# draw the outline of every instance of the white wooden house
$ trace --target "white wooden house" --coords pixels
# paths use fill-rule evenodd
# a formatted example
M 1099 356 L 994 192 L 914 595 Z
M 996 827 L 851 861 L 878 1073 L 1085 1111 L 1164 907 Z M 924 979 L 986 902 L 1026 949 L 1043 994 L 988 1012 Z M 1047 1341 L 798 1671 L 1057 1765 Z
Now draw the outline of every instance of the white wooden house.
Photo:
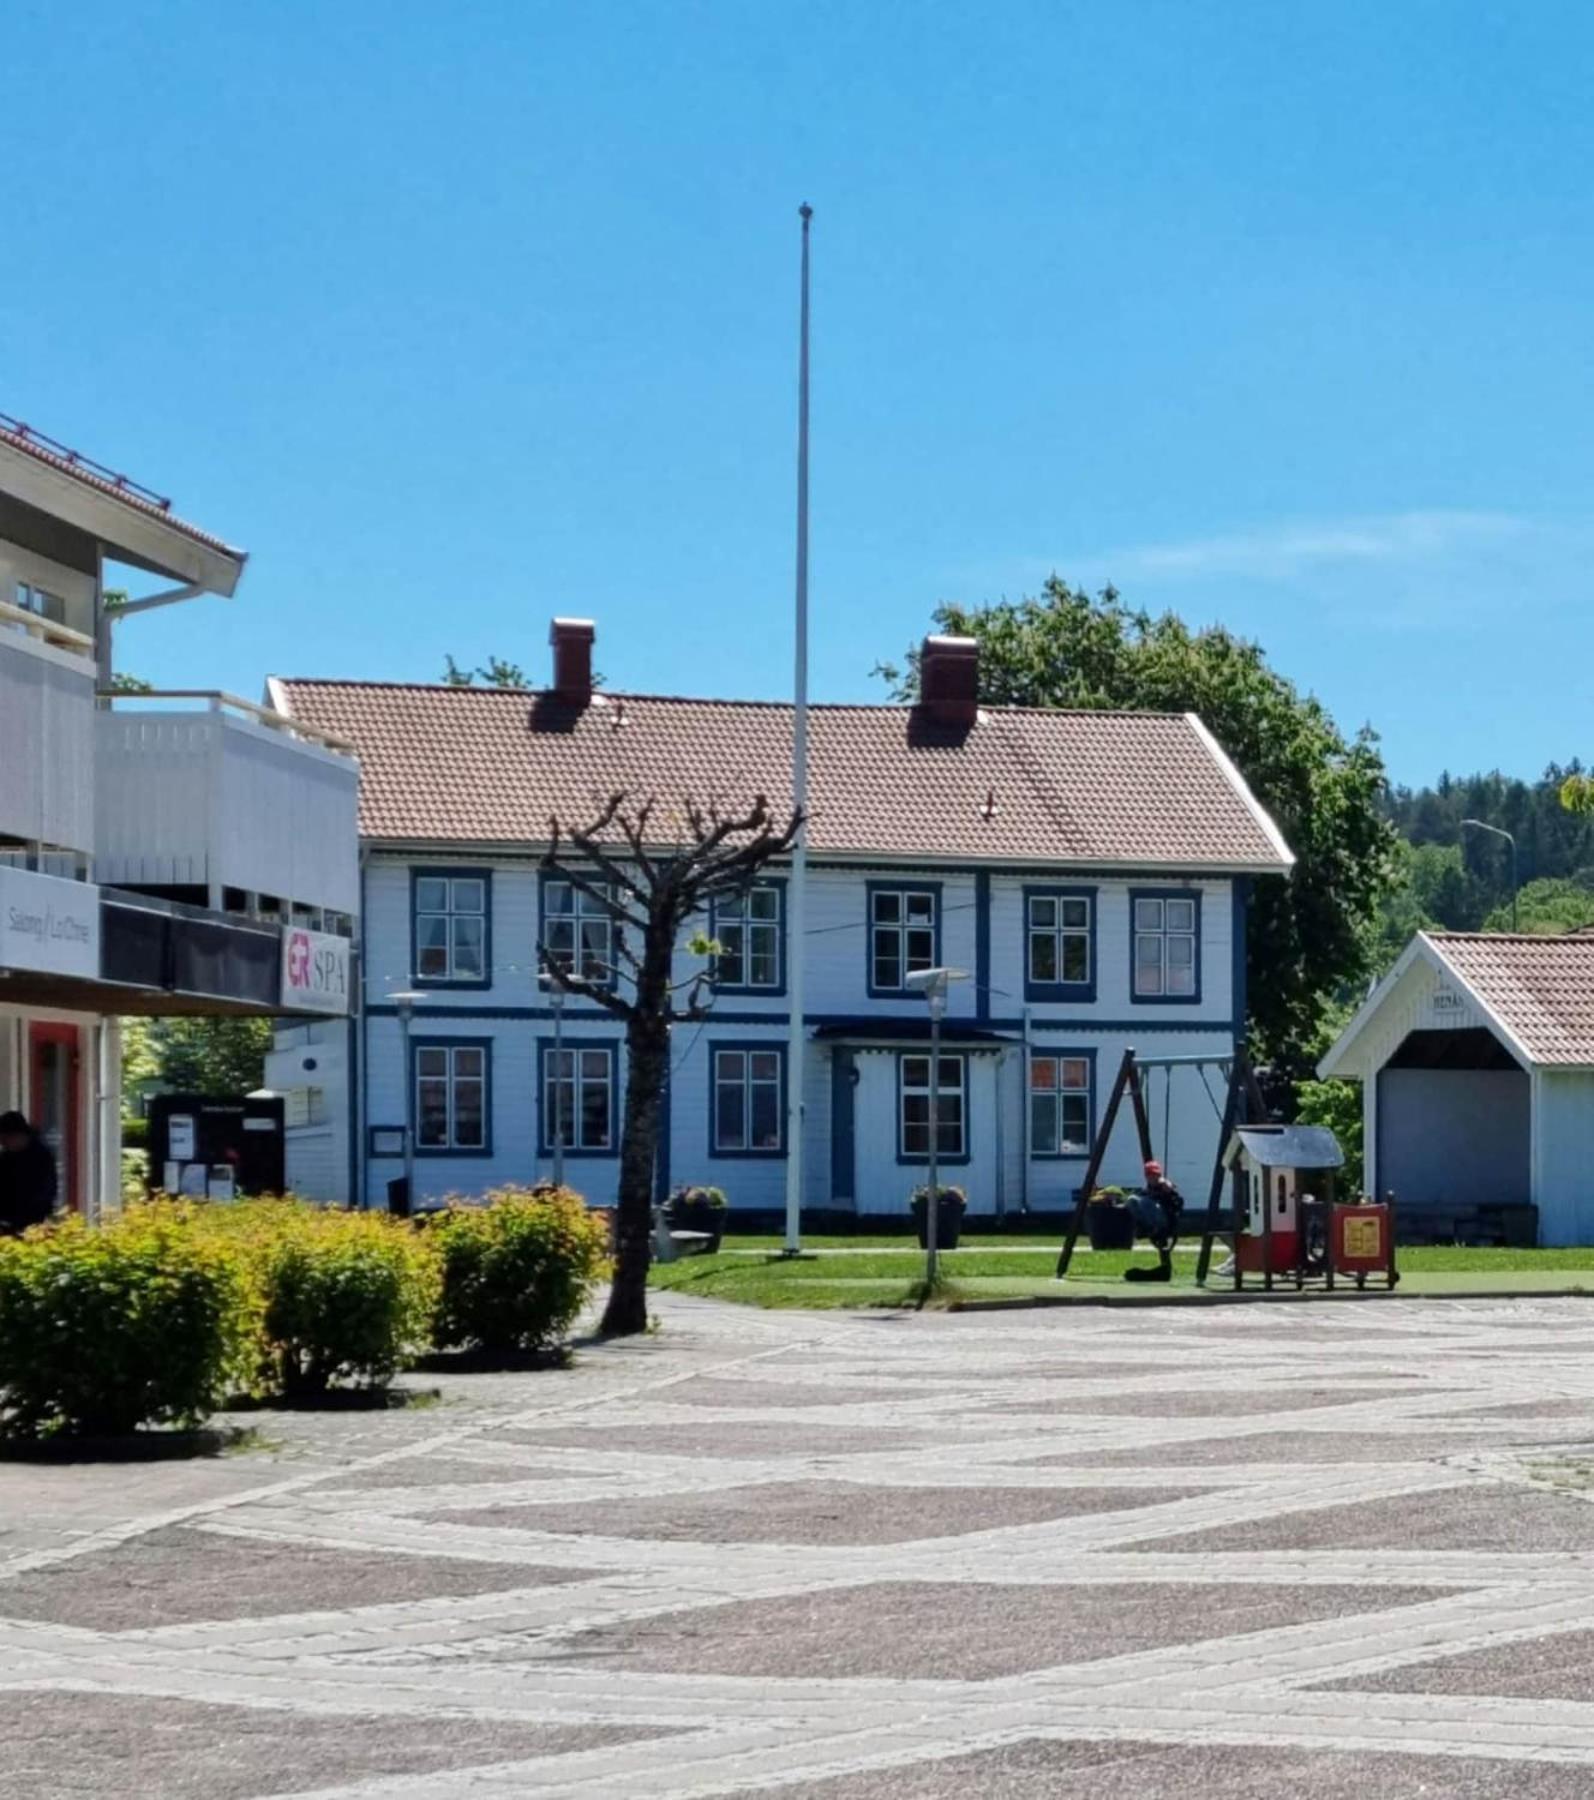
M 973 977 L 953 990 L 944 1039 L 941 1162 L 981 1214 L 1060 1210 L 1072 1201 L 1103 1094 L 1123 1051 L 1228 1053 L 1244 1026 L 1244 917 L 1249 883 L 1290 868 L 1284 841 L 1201 723 L 1192 716 L 1055 712 L 978 707 L 973 643 L 927 639 L 923 703 L 812 709 L 804 1055 L 789 1067 L 786 986 L 789 871 L 781 868 L 707 923 L 723 948 L 711 1018 L 677 1029 L 657 1184 L 717 1184 L 739 1211 L 778 1211 L 784 1191 L 786 1083 L 802 1082 L 808 1213 L 902 1213 L 928 1155 L 927 1011 L 904 977 L 934 963 L 960 966 Z M 616 789 L 670 806 L 789 791 L 790 707 L 594 691 L 590 624 L 555 621 L 555 684 L 542 692 L 304 680 L 274 682 L 271 693 L 288 714 L 355 743 L 360 757 L 364 1008 L 352 1094 L 357 1188 L 376 1206 L 401 1168 L 405 1128 L 415 1126 L 418 1198 L 550 1175 L 554 1132 L 565 1121 L 567 1175 L 596 1203 L 614 1199 L 624 1074 L 621 1027 L 591 1003 L 567 1002 L 559 1055 L 538 961 L 582 945 L 605 961 L 607 923 L 541 863 L 551 816 L 579 820 Z M 1216 1117 L 1193 1083 L 1172 1096 L 1169 1157 L 1174 1177 L 1203 1192 L 1215 1157 Z M 1127 1130 L 1104 1178 L 1135 1179 L 1139 1161 Z M 418 991 L 408 1049 L 394 993 Z
M 1323 1078 L 1352 1079 L 1362 1085 L 1366 1184 L 1372 1194 L 1393 1193 L 1400 1208 L 1444 1216 L 1531 1205 L 1538 1208 L 1539 1240 L 1546 1245 L 1594 1244 L 1594 936 L 1419 933 L 1356 1014 L 1318 1067 Z

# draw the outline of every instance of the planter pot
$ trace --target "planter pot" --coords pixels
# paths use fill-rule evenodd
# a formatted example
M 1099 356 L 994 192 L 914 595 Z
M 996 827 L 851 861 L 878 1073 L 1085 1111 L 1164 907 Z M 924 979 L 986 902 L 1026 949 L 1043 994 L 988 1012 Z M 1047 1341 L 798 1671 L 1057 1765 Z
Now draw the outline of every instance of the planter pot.
M 725 1231 L 726 1208 L 701 1202 L 673 1202 L 664 1206 L 664 1216 L 669 1226 L 676 1230 L 706 1233 L 711 1240 L 707 1250 L 711 1254 L 718 1251 Z
M 1086 1228 L 1092 1250 L 1128 1250 L 1133 1248 L 1135 1237 L 1134 1217 L 1128 1207 L 1105 1204 L 1091 1204 L 1086 1207 Z
M 965 1207 L 960 1203 L 943 1199 L 940 1204 L 937 1216 L 937 1248 L 949 1250 L 957 1248 Z M 920 1248 L 927 1248 L 928 1204 L 914 1203 L 914 1213 Z

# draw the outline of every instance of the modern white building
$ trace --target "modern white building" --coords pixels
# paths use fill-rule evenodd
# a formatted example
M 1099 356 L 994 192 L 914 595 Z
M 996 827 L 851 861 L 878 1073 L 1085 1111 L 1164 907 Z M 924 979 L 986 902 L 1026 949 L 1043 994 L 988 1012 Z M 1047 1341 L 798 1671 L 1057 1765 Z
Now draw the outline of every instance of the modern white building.
M 807 1214 L 902 1214 L 928 1155 L 927 1010 L 905 977 L 934 963 L 962 967 L 943 1037 L 941 1163 L 980 1214 L 1057 1211 L 1071 1204 L 1107 1085 L 1127 1044 L 1147 1054 L 1231 1054 L 1245 1021 L 1245 915 L 1249 884 L 1288 871 L 1290 851 L 1209 734 L 1194 717 L 981 708 L 974 644 L 934 638 L 926 641 L 922 704 L 812 708 L 804 1050 L 790 1067 L 787 1020 L 789 870 L 779 869 L 705 923 L 722 948 L 711 1018 L 676 1030 L 657 1186 L 717 1184 L 739 1211 L 773 1214 L 783 1205 L 787 1083 L 802 1083 Z M 560 1044 L 538 973 L 544 956 L 609 961 L 606 918 L 543 862 L 551 817 L 580 822 L 612 791 L 656 800 L 661 839 L 686 799 L 727 805 L 790 792 L 791 708 L 594 690 L 589 623 L 555 621 L 553 686 L 540 692 L 286 679 L 272 688 L 288 718 L 355 744 L 360 761 L 365 1010 L 354 1062 L 360 1192 L 380 1206 L 414 1130 L 418 1199 L 550 1176 L 560 1129 L 569 1178 L 596 1203 L 614 1199 L 626 1060 L 619 1022 L 589 1002 L 566 1002 Z M 1215 1108 L 1193 1080 L 1166 1096 L 1172 1171 L 1204 1199 L 1217 1145 Z M 1139 1161 L 1127 1127 L 1105 1178 L 1135 1179 Z M 408 1037 L 393 995 L 418 993 Z M 281 1055 L 321 1055 L 295 1039 Z M 681 947 L 677 975 L 701 966 Z
M 152 607 L 235 593 L 246 554 L 178 517 L 167 499 L 0 413 L 0 1110 L 23 1110 L 55 1150 L 62 1204 L 92 1214 L 115 1205 L 120 1193 L 119 1021 L 123 1016 L 186 1013 L 350 1015 L 358 886 L 355 816 L 358 770 L 350 751 L 313 727 L 220 692 L 116 692 L 111 640 Z M 128 593 L 129 604 L 108 607 L 107 592 Z
M 1394 1194 L 1398 1206 L 1445 1218 L 1531 1205 L 1538 1209 L 1539 1242 L 1548 1245 L 1594 1244 L 1594 936 L 1420 933 L 1370 995 L 1318 1067 L 1322 1078 L 1357 1080 L 1362 1086 L 1367 1191 Z

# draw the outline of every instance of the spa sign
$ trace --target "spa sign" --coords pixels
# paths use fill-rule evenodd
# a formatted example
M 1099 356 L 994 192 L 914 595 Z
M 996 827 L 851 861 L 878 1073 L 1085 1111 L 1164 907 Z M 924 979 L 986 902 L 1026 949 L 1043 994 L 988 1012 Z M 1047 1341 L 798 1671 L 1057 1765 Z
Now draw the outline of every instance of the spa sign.
M 352 943 L 349 939 L 294 926 L 284 929 L 282 951 L 281 1002 L 285 1010 L 343 1015 L 350 1009 Z

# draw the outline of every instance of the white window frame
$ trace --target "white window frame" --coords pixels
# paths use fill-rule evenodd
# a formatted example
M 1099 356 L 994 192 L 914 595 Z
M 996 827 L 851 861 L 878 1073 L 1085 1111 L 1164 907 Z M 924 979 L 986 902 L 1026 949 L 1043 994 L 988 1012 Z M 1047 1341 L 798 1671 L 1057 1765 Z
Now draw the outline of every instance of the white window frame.
M 542 1064 L 542 1091 L 541 1146 L 543 1154 L 553 1154 L 557 1129 L 564 1126 L 565 1154 L 604 1155 L 612 1152 L 615 1145 L 616 1046 L 587 1041 L 545 1046 Z M 585 1141 L 583 1134 L 586 1120 L 585 1101 L 589 1087 L 604 1092 L 604 1134 L 601 1142 Z M 567 1097 L 561 1104 L 557 1090 L 564 1087 Z
M 1093 1070 L 1090 1056 L 1078 1052 L 1032 1047 L 1029 1056 L 1028 1104 L 1030 1111 L 1030 1155 L 1041 1159 L 1088 1155 L 1091 1147 Z M 1071 1102 L 1077 1103 L 1081 1129 L 1077 1137 L 1064 1135 L 1064 1124 Z M 1039 1121 L 1049 1112 L 1050 1130 L 1043 1130 Z M 1037 1079 L 1050 1064 L 1049 1079 L 1039 1083 Z
M 783 1155 L 785 1142 L 784 1059 L 781 1045 L 716 1045 L 711 1051 L 711 1139 L 714 1155 Z M 754 1112 L 754 1091 L 762 1087 L 772 1091 L 776 1134 L 772 1144 L 751 1143 Z M 720 1096 L 723 1087 L 742 1088 L 742 1129 L 740 1142 L 728 1142 L 722 1131 Z M 772 1072 L 760 1075 L 754 1073 L 755 1059 L 767 1059 Z
M 415 873 L 413 893 L 414 979 L 427 984 L 489 984 L 490 909 L 490 879 L 482 872 L 425 871 Z M 422 966 L 427 950 L 436 948 L 422 943 L 422 919 L 436 919 L 444 921 L 446 972 L 429 971 Z M 480 930 L 478 968 L 473 972 L 459 968 L 460 923 L 478 922 Z M 446 890 L 443 906 L 423 906 L 421 896 L 428 883 L 441 884 Z M 479 906 L 462 903 L 460 890 L 473 887 L 479 890 Z
M 714 902 L 713 935 L 722 947 L 716 962 L 716 983 L 737 991 L 778 993 L 784 986 L 782 942 L 784 922 L 784 888 L 776 882 L 755 883 L 743 892 Z M 769 963 L 772 972 L 768 980 L 754 980 L 754 942 L 767 935 Z M 756 896 L 768 896 L 774 906 L 771 916 L 755 917 L 750 910 Z M 740 962 L 740 975 L 727 973 L 727 964 L 733 955 Z M 734 951 L 731 933 L 736 934 Z
M 491 1141 L 490 1092 L 491 1055 L 489 1046 L 472 1042 L 453 1044 L 432 1040 L 415 1044 L 412 1078 L 417 1154 L 463 1153 L 488 1155 Z M 445 1135 L 443 1141 L 422 1141 L 422 1132 L 426 1111 L 422 1102 L 422 1085 L 441 1081 L 445 1087 Z M 480 1088 L 480 1138 L 463 1142 L 459 1135 L 459 1086 L 472 1083 Z M 461 1058 L 478 1058 L 475 1072 L 461 1072 Z M 442 1069 L 426 1069 L 427 1058 L 442 1058 Z
M 899 1161 L 928 1163 L 930 1119 L 930 1056 L 927 1050 L 901 1053 L 897 1063 Z M 956 1144 L 938 1143 L 938 1162 L 944 1164 L 968 1161 L 968 1111 L 969 1059 L 965 1053 L 942 1050 L 940 1057 L 942 1077 L 937 1095 L 943 1139 L 947 1124 L 946 1111 L 948 1100 L 956 1100 L 956 1115 L 952 1123 L 956 1133 Z M 909 1100 L 923 1100 L 923 1119 L 908 1120 Z M 945 1079 L 949 1068 L 956 1068 L 957 1078 L 955 1084 Z M 920 1147 L 915 1148 L 909 1138 L 917 1133 Z
M 1200 995 L 1199 901 L 1195 895 L 1136 895 L 1132 897 L 1132 995 L 1138 1001 L 1158 1000 L 1193 1001 Z M 1188 963 L 1174 961 L 1176 950 L 1188 945 Z M 1187 985 L 1175 987 L 1172 982 L 1177 975 L 1187 976 Z M 1174 923 L 1176 907 L 1179 919 L 1188 918 L 1188 924 Z M 1153 985 L 1146 985 L 1146 974 L 1151 973 Z
M 912 884 L 874 888 L 869 891 L 868 988 L 873 993 L 911 992 L 906 985 L 907 974 L 934 967 L 938 940 L 940 896 L 936 888 Z M 883 938 L 895 940 L 897 978 L 893 981 L 880 980 L 879 947 Z M 916 956 L 909 950 L 911 936 L 927 932 L 930 946 L 927 952 Z M 910 919 L 910 906 L 913 901 L 928 901 L 929 921 Z M 885 902 L 895 903 L 896 919 L 882 917 Z
M 1093 899 L 1088 895 L 1045 893 L 1027 895 L 1026 916 L 1026 964 L 1028 985 L 1039 987 L 1086 987 L 1092 982 Z M 1055 973 L 1049 977 L 1038 974 L 1035 967 L 1035 951 L 1037 940 L 1049 941 L 1052 947 Z M 1077 938 L 1083 945 L 1084 965 L 1083 974 L 1067 974 L 1067 942 Z M 1046 905 L 1054 909 L 1051 924 L 1037 923 L 1037 909 Z M 1068 908 L 1079 908 L 1082 913 L 1082 922 L 1068 922 Z
M 567 878 L 551 874 L 543 880 L 541 895 L 543 914 L 541 951 L 547 963 L 571 971 L 579 944 L 580 949 L 580 975 L 587 980 L 607 985 L 614 981 L 613 916 L 603 902 Z M 556 925 L 568 928 L 570 939 L 569 948 L 553 949 L 550 928 Z M 556 892 L 568 896 L 569 906 L 553 904 Z

